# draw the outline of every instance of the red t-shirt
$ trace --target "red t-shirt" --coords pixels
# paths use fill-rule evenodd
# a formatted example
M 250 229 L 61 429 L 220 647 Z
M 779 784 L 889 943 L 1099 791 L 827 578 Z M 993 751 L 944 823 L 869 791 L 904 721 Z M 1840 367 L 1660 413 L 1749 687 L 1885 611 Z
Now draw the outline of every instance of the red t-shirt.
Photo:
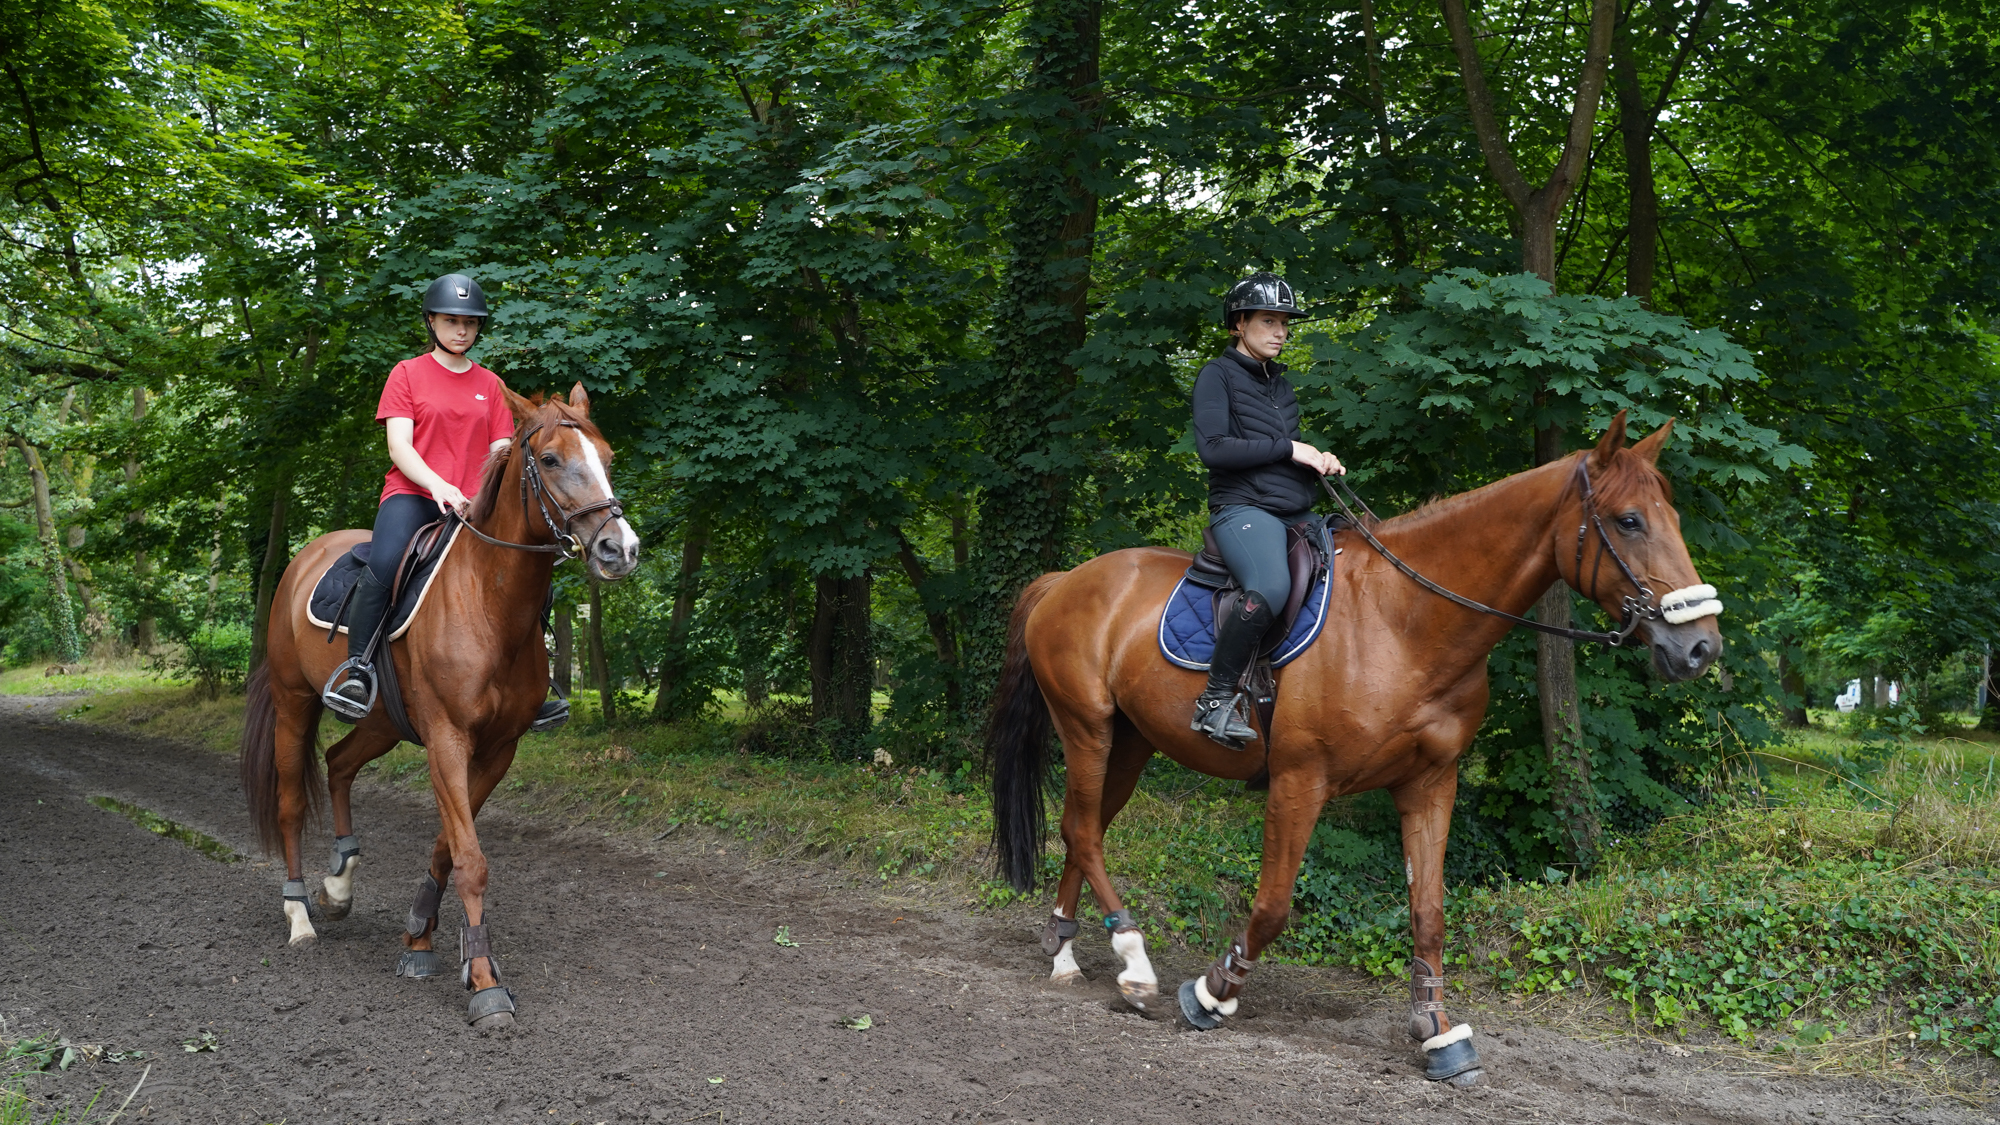
M 464 374 L 451 372 L 428 353 L 398 364 L 391 373 L 382 392 L 376 417 L 378 421 L 399 417 L 413 420 L 412 447 L 435 474 L 457 486 L 469 499 L 477 494 L 485 458 L 492 442 L 512 438 L 516 426 L 500 380 L 494 373 L 476 363 Z M 396 494 L 431 495 L 413 482 L 399 468 L 390 468 L 378 503 Z

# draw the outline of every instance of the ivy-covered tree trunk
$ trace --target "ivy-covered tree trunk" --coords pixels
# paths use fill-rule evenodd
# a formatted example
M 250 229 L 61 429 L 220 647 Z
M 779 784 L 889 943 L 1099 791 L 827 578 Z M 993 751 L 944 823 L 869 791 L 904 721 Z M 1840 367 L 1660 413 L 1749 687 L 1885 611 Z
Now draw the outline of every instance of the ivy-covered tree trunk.
M 599 695 L 601 721 L 608 726 L 616 722 L 616 695 L 610 674 L 604 636 L 601 585 L 595 578 L 588 578 L 588 618 L 586 632 L 589 667 L 592 683 Z
M 156 619 L 151 612 L 142 610 L 132 627 L 131 637 L 134 650 L 150 653 L 157 643 Z M 149 585 L 152 569 L 148 551 L 142 546 L 134 551 L 132 572 L 141 605 L 150 605 L 151 595 Z M 147 391 L 142 387 L 134 387 L 132 394 L 132 419 L 135 425 L 144 421 L 148 407 Z M 124 468 L 125 480 L 128 489 L 135 487 L 139 479 L 140 463 L 135 453 L 126 460 Z M 147 514 L 144 508 L 134 508 L 126 517 L 127 522 L 136 525 L 144 525 Z
M 871 727 L 874 662 L 872 640 L 872 577 L 865 572 L 859 576 L 820 575 L 815 580 L 815 609 L 809 646 L 813 721 L 833 739 L 837 748 L 845 752 L 857 751 Z
M 1554 286 L 1556 279 L 1556 224 L 1585 169 L 1598 108 L 1606 82 L 1617 11 L 1615 0 L 1592 0 L 1586 53 L 1576 81 L 1573 106 L 1560 156 L 1546 183 L 1532 186 L 1515 161 L 1511 138 L 1498 116 L 1463 0 L 1442 0 L 1477 139 L 1489 169 L 1520 220 L 1522 268 Z M 1569 640 L 1541 634 L 1537 646 L 1537 683 L 1553 810 L 1566 825 L 1570 857 L 1579 864 L 1590 864 L 1597 854 L 1601 823 L 1590 775 L 1590 753 L 1582 743 L 1574 648 Z M 1537 618 L 1548 624 L 1566 626 L 1570 623 L 1570 590 L 1559 581 L 1537 603 Z M 1535 463 L 1545 464 L 1564 456 L 1561 427 L 1545 419 L 1535 432 Z M 1537 408 L 1545 408 L 1549 397 L 1537 394 Z
M 661 656 L 660 681 L 652 716 L 655 721 L 668 721 L 687 712 L 688 702 L 685 698 L 687 653 L 686 648 L 687 628 L 698 592 L 698 578 L 710 534 L 707 514 L 698 512 L 690 520 L 683 542 L 682 558 L 677 576 L 666 650 Z
M 269 626 L 275 589 L 284 571 L 288 558 L 288 512 L 294 469 L 288 462 L 279 469 L 274 480 L 265 547 L 258 573 L 251 642 L 250 666 L 253 670 L 264 662 L 268 649 Z
M 37 449 L 18 434 L 13 439 L 29 472 L 41 559 L 48 599 L 48 622 L 59 662 L 67 664 L 81 660 L 83 651 L 67 586 L 64 561 L 55 525 L 47 473 Z
M 1090 180 L 1098 164 L 1093 142 L 1101 103 L 1098 81 L 1101 11 L 1099 0 L 1035 0 L 1023 31 L 1032 44 L 1034 60 L 1022 104 L 1032 114 L 1018 128 L 1022 147 L 1005 174 L 1010 250 L 993 322 L 995 379 L 984 443 L 996 472 L 984 485 L 979 514 L 979 569 L 975 587 L 968 667 L 974 700 L 983 701 L 1003 651 L 1007 621 L 1020 590 L 1040 574 L 1060 566 L 1063 533 L 1068 514 L 1073 455 L 1059 429 L 1064 402 L 1076 379 L 1070 357 L 1083 344 L 1099 201 Z
M 551 631 L 553 635 L 552 678 L 555 685 L 565 697 L 574 692 L 574 606 L 566 601 L 558 601 L 551 610 Z

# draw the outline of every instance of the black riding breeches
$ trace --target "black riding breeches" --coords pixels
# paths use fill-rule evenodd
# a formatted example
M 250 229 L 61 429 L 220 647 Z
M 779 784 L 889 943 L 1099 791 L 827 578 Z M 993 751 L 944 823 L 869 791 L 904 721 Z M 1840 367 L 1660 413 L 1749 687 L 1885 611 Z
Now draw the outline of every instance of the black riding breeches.
M 409 494 L 396 494 L 382 501 L 375 520 L 369 558 L 369 569 L 385 588 L 391 585 L 406 548 L 419 529 L 443 517 L 438 505 L 431 497 Z

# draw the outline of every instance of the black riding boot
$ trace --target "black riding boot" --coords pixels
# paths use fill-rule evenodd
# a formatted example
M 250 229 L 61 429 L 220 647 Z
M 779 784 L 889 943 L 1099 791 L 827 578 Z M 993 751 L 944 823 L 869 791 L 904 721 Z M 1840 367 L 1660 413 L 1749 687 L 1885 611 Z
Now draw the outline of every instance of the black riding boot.
M 1207 686 L 1198 698 L 1191 727 L 1230 749 L 1240 750 L 1257 735 L 1248 722 L 1239 685 L 1274 617 L 1272 608 L 1260 595 L 1246 594 L 1236 611 L 1226 614 L 1218 624 Z
M 322 699 L 326 707 L 346 722 L 357 722 L 372 710 L 376 688 L 374 670 L 363 659 L 376 632 L 381 626 L 388 608 L 389 590 L 375 576 L 372 570 L 364 569 L 357 582 L 347 608 L 348 646 L 349 659 L 337 668 L 323 691 Z

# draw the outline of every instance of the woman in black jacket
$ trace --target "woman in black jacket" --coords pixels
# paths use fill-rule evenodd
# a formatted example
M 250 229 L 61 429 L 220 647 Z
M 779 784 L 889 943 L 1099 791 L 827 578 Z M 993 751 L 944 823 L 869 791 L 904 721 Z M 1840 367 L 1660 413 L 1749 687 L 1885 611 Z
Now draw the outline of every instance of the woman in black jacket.
M 1236 342 L 1199 372 L 1193 394 L 1193 418 L 1198 454 L 1209 470 L 1210 525 L 1227 567 L 1247 593 L 1237 610 L 1218 622 L 1207 686 L 1197 701 L 1191 728 L 1232 749 L 1240 749 L 1257 734 L 1248 721 L 1238 684 L 1258 645 L 1290 593 L 1285 528 L 1311 516 L 1320 476 L 1346 472 L 1336 457 L 1301 441 L 1299 402 L 1276 359 L 1287 341 L 1289 319 L 1302 315 L 1290 287 L 1275 275 L 1260 272 L 1235 284 L 1225 299 L 1224 324 Z

